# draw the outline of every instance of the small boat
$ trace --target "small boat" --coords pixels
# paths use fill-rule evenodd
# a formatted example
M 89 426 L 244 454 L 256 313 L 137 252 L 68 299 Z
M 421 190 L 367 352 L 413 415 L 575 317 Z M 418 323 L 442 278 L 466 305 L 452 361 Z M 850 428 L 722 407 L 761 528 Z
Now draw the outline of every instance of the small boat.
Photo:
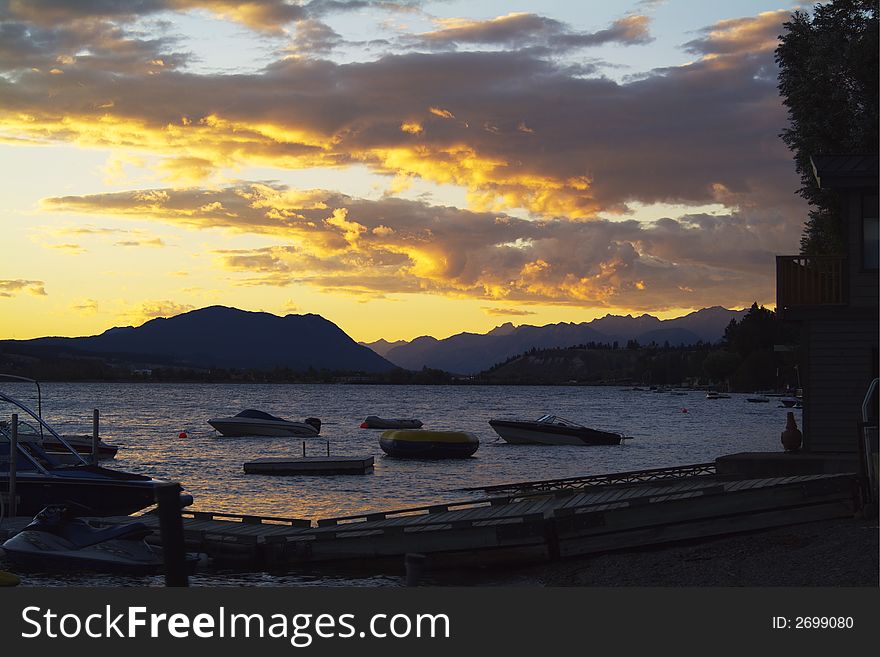
M 255 436 L 283 437 L 287 436 L 302 437 L 313 437 L 319 434 L 322 422 L 316 418 L 307 418 L 302 422 L 291 421 L 254 409 L 247 409 L 234 416 L 210 419 L 208 423 L 222 435 L 228 437 Z
M 47 453 L 61 463 L 70 464 L 76 464 L 81 462 L 84 457 L 87 461 L 91 456 L 92 450 L 92 438 L 88 436 L 81 436 L 61 435 L 67 446 L 46 431 L 42 432 L 30 422 L 19 420 L 18 435 L 19 440 L 23 442 L 36 442 Z M 118 447 L 99 440 L 98 445 L 98 460 L 112 460 L 118 452 Z M 0 431 L 9 432 L 9 422 L 5 420 L 0 420 Z
M 422 427 L 423 423 L 417 419 L 383 418 L 373 415 L 366 417 L 360 428 L 385 429 L 418 429 Z
M 479 447 L 479 439 L 474 433 L 459 431 L 394 430 L 387 430 L 382 433 L 379 441 L 380 447 L 388 456 L 402 458 L 434 459 L 455 458 L 467 458 L 474 454 Z
M 796 407 L 800 400 L 793 398 L 782 398 L 780 401 L 784 407 Z
M 756 403 L 769 403 L 769 398 L 765 396 L 761 395 L 755 395 L 757 396 L 748 397 L 746 400 L 747 402 Z
M 120 572 L 132 574 L 151 574 L 162 570 L 164 563 L 161 552 L 146 543 L 145 537 L 153 532 L 142 522 L 137 521 L 101 528 L 95 527 L 79 517 L 65 505 L 51 505 L 38 512 L 31 523 L 2 544 L 7 559 L 20 568 L 29 569 L 74 571 L 85 570 Z M 187 555 L 189 566 L 195 566 L 197 555 Z
M 729 399 L 730 395 L 728 394 L 711 391 L 706 394 L 706 399 L 710 400 L 719 399 Z
M 514 444 L 574 445 L 618 445 L 624 437 L 622 434 L 592 429 L 576 423 L 554 415 L 545 415 L 534 421 L 492 419 L 489 423 L 499 436 L 509 443 Z

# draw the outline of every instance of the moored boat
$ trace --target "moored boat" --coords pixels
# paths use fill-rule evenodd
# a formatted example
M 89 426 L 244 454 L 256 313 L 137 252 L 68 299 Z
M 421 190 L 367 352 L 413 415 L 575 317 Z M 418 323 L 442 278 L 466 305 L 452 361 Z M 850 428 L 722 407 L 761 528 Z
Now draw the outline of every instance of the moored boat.
M 306 418 L 303 422 L 291 421 L 254 409 L 247 409 L 234 416 L 209 419 L 208 423 L 222 435 L 228 437 L 258 436 L 279 437 L 291 436 L 296 437 L 314 437 L 320 433 L 321 421 L 316 418 Z
M 461 431 L 392 430 L 386 430 L 381 434 L 379 442 L 381 448 L 388 456 L 403 458 L 437 459 L 450 458 L 467 458 L 474 454 L 479 447 L 479 438 L 473 433 Z
M 624 437 L 622 434 L 589 428 L 579 424 L 554 415 L 545 415 L 533 421 L 498 419 L 492 419 L 489 423 L 499 436 L 509 443 L 514 444 L 574 445 L 618 445 Z
M 92 465 L 35 412 L 18 400 L 0 392 L 0 402 L 13 406 L 12 411 L 30 419 L 22 423 L 30 427 L 38 427 L 45 440 L 49 438 L 67 451 L 62 452 L 45 451 L 40 440 L 30 440 L 26 434 L 17 442 L 14 454 L 12 448 L 13 427 L 9 424 L 0 427 L 0 495 L 8 500 L 11 483 L 10 465 L 15 458 L 16 515 L 33 516 L 49 505 L 61 503 L 73 503 L 88 508 L 92 516 L 128 515 L 155 504 L 156 486 L 165 483 L 148 476 Z
M 359 428 L 384 429 L 418 429 L 424 425 L 420 420 L 413 418 L 406 419 L 400 418 L 383 418 L 373 415 L 369 415 L 365 419 Z

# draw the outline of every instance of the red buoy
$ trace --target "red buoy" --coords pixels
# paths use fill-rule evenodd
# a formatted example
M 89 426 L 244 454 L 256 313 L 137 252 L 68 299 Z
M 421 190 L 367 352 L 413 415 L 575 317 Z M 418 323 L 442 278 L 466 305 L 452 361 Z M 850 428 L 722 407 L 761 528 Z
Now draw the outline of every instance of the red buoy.
M 178 438 L 182 439 L 186 439 L 188 437 L 186 432 L 181 432 L 178 434 Z
M 683 413 L 688 413 L 688 409 L 686 408 L 682 408 L 681 411 Z

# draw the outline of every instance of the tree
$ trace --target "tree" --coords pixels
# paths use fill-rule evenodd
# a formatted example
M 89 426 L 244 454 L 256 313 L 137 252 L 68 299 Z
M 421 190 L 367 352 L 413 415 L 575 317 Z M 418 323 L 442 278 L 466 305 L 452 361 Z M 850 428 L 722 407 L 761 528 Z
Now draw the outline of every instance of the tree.
M 801 253 L 807 255 L 842 253 L 843 245 L 836 193 L 817 187 L 810 162 L 811 155 L 853 153 L 878 153 L 878 11 L 878 0 L 834 0 L 829 3 L 816 5 L 811 15 L 798 9 L 783 26 L 785 31 L 775 52 L 775 60 L 779 67 L 778 87 L 788 111 L 790 126 L 782 131 L 781 138 L 793 152 L 801 183 L 798 193 L 812 206 L 801 239 Z
M 738 324 L 733 319 L 726 329 L 723 342 L 743 359 L 751 353 L 757 351 L 771 351 L 780 334 L 780 323 L 776 315 L 773 311 L 760 306 L 755 302 Z

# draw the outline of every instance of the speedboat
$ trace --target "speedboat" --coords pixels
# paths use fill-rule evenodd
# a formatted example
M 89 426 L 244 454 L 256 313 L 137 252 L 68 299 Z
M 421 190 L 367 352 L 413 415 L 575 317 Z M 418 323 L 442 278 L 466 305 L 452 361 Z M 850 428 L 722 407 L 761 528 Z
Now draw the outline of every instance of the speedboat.
M 42 509 L 53 504 L 72 503 L 88 507 L 94 516 L 128 515 L 155 504 L 155 492 L 158 485 L 166 483 L 148 476 L 92 465 L 39 415 L 19 400 L 0 392 L 0 402 L 13 406 L 13 411 L 29 418 L 23 422 L 40 432 L 44 440 L 31 440 L 25 434 L 22 440 L 17 440 L 15 452 L 15 483 L 17 515 L 34 516 Z M 0 427 L 0 494 L 8 503 L 11 480 L 12 446 L 13 427 L 8 423 Z M 43 446 L 45 440 L 52 440 L 62 451 L 47 451 Z
M 228 437 L 257 436 L 283 437 L 287 436 L 302 437 L 314 437 L 320 433 L 321 421 L 316 418 L 307 418 L 302 422 L 291 421 L 254 409 L 247 409 L 234 416 L 210 419 L 208 423 L 222 435 Z
M 419 419 L 383 418 L 373 415 L 366 417 L 360 428 L 387 429 L 417 429 L 422 428 L 423 424 Z
M 769 397 L 762 395 L 757 395 L 746 398 L 746 401 L 753 403 L 769 403 Z
M 706 393 L 706 400 L 725 399 L 729 399 L 730 395 L 728 394 L 711 391 Z
M 492 419 L 489 423 L 499 436 L 509 443 L 514 444 L 574 445 L 618 445 L 624 437 L 622 434 L 592 429 L 576 423 L 554 415 L 544 415 L 534 421 Z
M 75 464 L 81 460 L 77 455 L 87 460 L 91 457 L 94 442 L 90 436 L 84 436 L 62 435 L 63 439 L 77 454 L 73 454 L 59 441 L 55 440 L 53 436 L 45 432 L 41 432 L 29 422 L 19 419 L 18 435 L 19 441 L 38 442 L 41 448 L 62 463 Z M 113 460 L 118 452 L 118 447 L 99 440 L 97 446 L 98 460 Z M 0 420 L 0 429 L 9 431 L 9 422 L 5 420 Z

